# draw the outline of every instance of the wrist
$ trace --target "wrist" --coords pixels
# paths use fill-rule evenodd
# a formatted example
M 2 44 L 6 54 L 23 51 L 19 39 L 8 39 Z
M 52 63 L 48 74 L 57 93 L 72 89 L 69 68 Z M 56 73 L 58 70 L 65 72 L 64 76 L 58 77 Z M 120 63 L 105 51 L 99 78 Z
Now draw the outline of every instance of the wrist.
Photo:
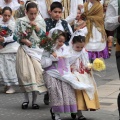
M 35 29 L 36 32 L 39 32 L 40 30 L 40 28 L 36 26 Z

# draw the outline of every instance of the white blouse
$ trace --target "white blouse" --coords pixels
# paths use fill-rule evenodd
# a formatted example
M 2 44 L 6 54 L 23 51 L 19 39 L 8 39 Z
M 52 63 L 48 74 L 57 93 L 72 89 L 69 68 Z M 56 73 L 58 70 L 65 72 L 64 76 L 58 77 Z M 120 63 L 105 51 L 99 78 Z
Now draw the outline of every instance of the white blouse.
M 19 45 L 17 42 L 16 42 L 9 44 L 4 47 L 5 48 L 0 49 L 0 53 L 16 53 L 18 49 Z M 3 22 L 3 18 L 0 18 L 0 25 L 3 26 L 7 27 L 11 30 L 14 31 L 15 26 L 15 22 L 11 19 L 7 22 Z M 13 38 L 13 33 L 11 36 L 5 37 L 4 38 L 4 43 L 6 43 L 14 41 Z
M 7 27 L 11 30 L 14 31 L 15 23 L 15 22 L 10 19 L 8 22 L 3 22 L 3 18 L 0 18 L 0 26 Z M 4 44 L 6 42 L 10 42 L 14 41 L 13 38 L 13 34 L 12 36 L 6 37 L 4 37 Z
M 118 11 L 118 0 L 110 0 L 109 4 L 107 8 L 105 20 L 105 29 L 111 31 L 115 30 L 120 24 L 118 21 L 118 16 L 119 18 Z

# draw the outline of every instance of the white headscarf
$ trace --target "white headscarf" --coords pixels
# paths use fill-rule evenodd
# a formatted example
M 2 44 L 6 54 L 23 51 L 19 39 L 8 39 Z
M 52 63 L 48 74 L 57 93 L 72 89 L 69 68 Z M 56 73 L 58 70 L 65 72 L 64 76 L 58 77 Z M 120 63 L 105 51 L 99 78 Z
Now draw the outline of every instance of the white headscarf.
M 77 30 L 73 33 L 69 42 L 69 46 L 72 47 L 72 41 L 75 35 L 76 36 L 80 36 L 78 35 L 85 36 L 86 36 L 87 32 L 87 28 L 85 26 L 84 28 Z

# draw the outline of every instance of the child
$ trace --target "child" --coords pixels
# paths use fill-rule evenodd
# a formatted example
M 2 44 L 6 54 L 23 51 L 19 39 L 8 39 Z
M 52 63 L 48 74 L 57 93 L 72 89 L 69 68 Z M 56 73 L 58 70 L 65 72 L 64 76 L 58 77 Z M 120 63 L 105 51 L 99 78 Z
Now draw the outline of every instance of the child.
M 68 60 L 69 54 L 67 46 L 64 44 L 66 39 L 66 36 L 64 32 L 60 32 L 56 40 L 56 45 L 55 45 L 53 54 L 51 56 L 51 60 L 52 58 L 53 62 L 52 66 L 48 67 L 44 75 L 44 79 L 46 83 L 46 85 L 48 89 L 50 99 L 51 111 L 52 119 L 55 120 L 61 120 L 60 115 L 60 113 L 75 113 L 77 112 L 77 108 L 76 103 L 75 94 L 74 90 L 68 83 L 64 82 L 66 75 L 68 79 L 72 79 L 72 74 L 68 74 L 70 73 L 70 66 Z
M 78 7 L 77 14 L 76 18 L 72 27 L 73 29 L 73 31 L 75 31 L 83 28 L 86 27 L 86 23 L 83 19 L 82 21 L 81 14 L 81 9 L 79 8 Z
M 84 47 L 85 43 L 85 37 L 80 35 L 78 35 L 73 37 L 72 37 L 70 45 L 71 45 L 70 48 L 71 57 L 70 60 L 71 68 L 71 72 L 77 77 L 78 81 L 82 82 L 87 85 L 87 84 L 95 86 L 94 87 L 94 91 L 93 93 L 87 90 L 76 90 L 76 96 L 78 112 L 78 120 L 86 120 L 86 118 L 82 115 L 81 110 L 96 110 L 100 108 L 99 103 L 97 91 L 96 84 L 94 80 L 93 76 L 91 72 L 91 67 L 90 69 L 88 65 L 89 63 L 89 59 L 88 54 Z
M 29 104 L 29 93 L 32 92 L 32 109 L 39 109 L 39 105 L 37 103 L 37 96 L 38 92 L 41 93 L 47 92 L 46 91 L 46 87 L 44 86 L 43 75 L 43 70 L 41 66 L 41 58 L 43 51 L 43 50 L 39 48 L 41 37 L 45 36 L 45 23 L 43 19 L 38 15 L 38 8 L 36 3 L 35 2 L 27 1 L 25 5 L 26 11 L 26 16 L 17 20 L 14 33 L 14 39 L 16 39 L 20 44 L 20 46 L 17 52 L 16 63 L 16 69 L 20 87 L 21 87 L 22 92 L 24 92 L 24 101 L 22 104 L 22 109 L 27 109 Z M 26 39 L 26 36 L 22 37 L 21 38 L 20 30 L 22 32 L 23 28 L 26 32 L 28 30 L 26 26 L 30 25 L 28 26 L 33 26 L 35 27 L 33 31 L 31 31 L 31 35 Z M 28 25 L 26 24 L 29 23 Z
M 13 33 L 15 26 L 15 22 L 11 19 L 12 17 L 12 11 L 10 7 L 7 7 L 3 8 L 2 12 L 2 16 L 4 17 L 0 18 L 0 26 L 4 27 L 9 28 L 9 33 L 7 29 L 5 32 L 9 35 L 5 36 L 7 35 L 0 36 L 0 44 L 1 42 L 0 49 L 0 69 L 1 67 L 0 72 L 0 84 L 4 84 L 5 86 L 5 90 L 4 88 L 5 93 L 11 94 L 9 93 L 14 93 L 15 91 L 12 86 L 14 85 L 18 85 L 18 80 L 15 67 L 16 58 L 16 54 L 19 46 L 19 44 L 13 40 Z M 1 31 L 0 33 L 2 33 L 2 28 Z M 10 31 L 11 29 L 11 33 Z
M 66 31 L 67 33 L 67 39 L 68 41 L 66 41 L 66 44 L 68 44 L 68 42 L 71 36 L 73 32 L 72 33 L 72 28 L 70 26 L 65 20 L 61 20 L 63 8 L 61 3 L 59 2 L 53 2 L 50 7 L 50 14 L 51 18 L 49 18 L 45 19 L 46 25 L 46 32 L 49 33 L 49 31 L 53 28 L 57 28 L 63 30 L 61 31 Z M 45 94 L 44 98 L 44 102 L 47 106 L 49 103 L 49 98 L 48 94 Z
M 62 30 L 63 31 L 67 32 L 69 35 L 72 35 L 73 33 L 71 26 L 64 20 L 61 19 L 62 15 L 63 7 L 61 3 L 59 2 L 53 2 L 50 7 L 50 17 L 52 18 L 49 18 L 45 19 L 46 25 L 47 25 L 46 28 L 46 32 L 49 32 L 51 29 L 56 27 Z M 68 41 L 70 38 L 70 36 L 67 37 L 69 37 Z

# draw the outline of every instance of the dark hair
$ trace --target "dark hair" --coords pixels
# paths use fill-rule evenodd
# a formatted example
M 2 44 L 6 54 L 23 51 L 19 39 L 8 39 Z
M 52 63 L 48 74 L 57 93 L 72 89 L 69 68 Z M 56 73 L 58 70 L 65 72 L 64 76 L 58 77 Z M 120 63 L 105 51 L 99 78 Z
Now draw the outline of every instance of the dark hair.
M 2 13 L 3 15 L 5 11 L 8 10 L 9 10 L 12 15 L 12 9 L 9 7 L 5 7 L 2 9 Z
M 56 8 L 61 8 L 59 9 L 63 10 L 63 7 L 61 3 L 59 2 L 53 2 L 50 7 L 50 11 L 52 11 Z
M 53 33 L 56 31 L 57 31 L 57 35 L 55 39 L 57 40 L 60 36 L 63 36 L 65 39 L 65 41 L 67 37 L 65 32 L 64 32 L 60 30 L 55 30 Z
M 85 42 L 85 36 L 78 35 L 80 36 L 74 36 L 72 42 L 74 44 L 78 42 L 82 43 Z
M 29 9 L 33 8 L 37 8 L 38 10 L 38 7 L 36 3 L 35 2 L 27 1 L 25 4 L 26 11 L 27 11 L 28 13 Z
M 65 38 L 66 41 L 66 33 L 65 32 L 61 32 L 58 36 L 58 39 L 61 35 L 62 36 Z

